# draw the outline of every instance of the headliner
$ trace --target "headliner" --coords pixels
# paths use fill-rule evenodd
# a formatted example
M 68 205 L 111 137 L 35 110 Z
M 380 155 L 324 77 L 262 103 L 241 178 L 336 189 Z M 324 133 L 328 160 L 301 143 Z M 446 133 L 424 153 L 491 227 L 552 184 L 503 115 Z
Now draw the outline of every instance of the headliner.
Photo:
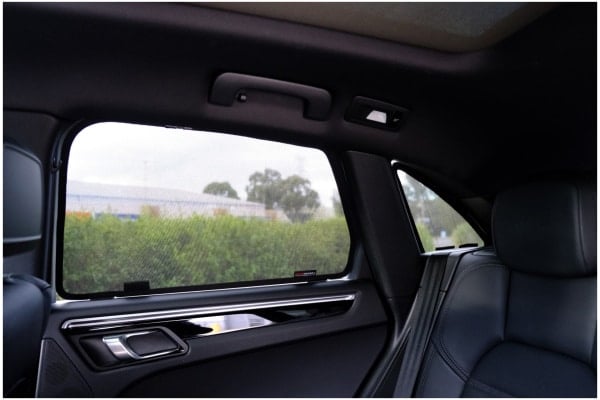
M 559 5 L 503 41 L 477 52 L 449 53 L 300 24 L 186 4 L 168 3 L 4 3 L 4 109 L 41 111 L 63 120 L 109 121 L 188 126 L 198 130 L 213 130 L 338 150 L 359 150 L 394 158 L 417 170 L 424 183 L 446 184 L 445 190 L 457 197 L 493 196 L 496 192 L 519 181 L 557 172 L 596 173 L 596 3 Z M 226 71 L 246 73 L 316 86 L 329 90 L 333 96 L 332 112 L 328 121 L 308 121 L 284 98 L 263 97 L 257 103 L 222 107 L 206 102 L 215 77 Z M 349 123 L 342 118 L 353 97 L 359 95 L 378 99 L 410 109 L 405 125 L 396 133 Z
M 549 3 L 417 3 L 413 2 L 391 3 L 278 3 L 266 2 L 258 3 L 220 2 L 218 3 L 199 3 L 198 5 L 211 7 L 295 22 L 414 45 L 452 52 L 462 52 L 480 50 L 495 44 L 511 35 L 556 5 Z

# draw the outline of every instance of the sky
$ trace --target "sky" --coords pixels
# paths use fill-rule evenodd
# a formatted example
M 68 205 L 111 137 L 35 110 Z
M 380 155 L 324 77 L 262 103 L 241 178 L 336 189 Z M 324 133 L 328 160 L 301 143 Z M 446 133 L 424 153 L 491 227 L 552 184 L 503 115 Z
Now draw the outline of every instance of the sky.
M 269 168 L 279 171 L 284 178 L 294 173 L 310 180 L 312 188 L 318 192 L 321 203 L 324 207 L 332 207 L 331 198 L 338 190 L 328 161 L 324 153 L 319 150 L 226 134 L 117 123 L 99 123 L 86 128 L 79 133 L 72 144 L 68 167 L 68 180 L 177 189 L 200 193 L 208 183 L 215 181 L 228 181 L 237 192 L 241 199 L 245 200 L 247 195 L 245 190 L 250 174 Z

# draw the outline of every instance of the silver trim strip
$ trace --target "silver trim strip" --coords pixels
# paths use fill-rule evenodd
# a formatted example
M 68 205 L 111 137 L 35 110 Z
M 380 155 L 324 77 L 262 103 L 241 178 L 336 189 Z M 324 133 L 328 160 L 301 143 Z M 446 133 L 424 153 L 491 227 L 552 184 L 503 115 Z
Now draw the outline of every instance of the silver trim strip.
M 37 235 L 27 236 L 18 237 L 4 238 L 3 241 L 4 244 L 9 244 L 25 242 L 39 240 L 42 238 L 42 234 Z
M 215 316 L 192 318 L 187 321 L 196 325 L 211 329 L 211 331 L 206 333 L 200 333 L 195 336 L 202 337 L 222 334 L 232 332 L 234 332 L 263 327 L 278 324 L 272 321 L 258 316 L 254 314 L 249 314 L 245 313 L 243 314 L 230 314 L 223 316 L 226 321 L 228 317 L 234 317 L 247 315 L 247 316 L 251 315 L 260 320 L 261 320 L 261 324 L 251 325 L 248 320 L 248 326 L 244 326 L 235 328 L 222 328 L 218 331 L 212 330 L 211 326 L 206 326 L 212 321 L 214 321 Z M 218 318 L 220 316 L 216 316 Z
M 315 304 L 342 301 L 354 301 L 356 294 L 347 294 L 345 295 L 339 295 L 286 300 L 257 302 L 218 306 L 210 306 L 194 308 L 160 311 L 137 313 L 84 318 L 73 319 L 65 321 L 61 326 L 61 330 L 69 330 L 79 328 L 95 328 L 111 326 L 118 324 L 125 324 L 141 322 L 150 322 L 160 320 L 187 318 L 206 315 L 212 315 L 242 311 L 247 311 L 271 308 Z
M 38 367 L 36 379 L 36 384 L 34 397 L 38 398 L 39 396 L 40 398 L 40 390 L 39 392 L 41 380 L 42 368 L 44 360 L 43 360 L 45 345 L 46 347 L 46 340 L 42 338 L 41 343 L 39 357 L 38 363 Z

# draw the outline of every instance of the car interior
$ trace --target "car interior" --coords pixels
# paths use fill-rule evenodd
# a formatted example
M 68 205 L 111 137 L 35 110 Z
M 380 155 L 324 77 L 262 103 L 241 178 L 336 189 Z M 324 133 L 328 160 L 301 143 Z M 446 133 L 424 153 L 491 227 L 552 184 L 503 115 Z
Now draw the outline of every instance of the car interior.
M 591 3 L 17 3 L 3 3 L 4 44 L 3 145 L 3 396 L 15 397 L 597 397 L 596 175 L 597 161 L 597 4 Z M 458 222 L 441 222 L 442 209 L 455 214 Z

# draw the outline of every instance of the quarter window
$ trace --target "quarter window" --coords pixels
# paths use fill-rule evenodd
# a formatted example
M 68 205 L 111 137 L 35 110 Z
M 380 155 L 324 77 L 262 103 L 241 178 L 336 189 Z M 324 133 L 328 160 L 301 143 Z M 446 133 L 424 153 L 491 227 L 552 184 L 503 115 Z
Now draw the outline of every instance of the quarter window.
M 425 251 L 432 251 L 437 248 L 454 247 L 473 245 L 482 246 L 484 242 L 467 221 L 433 191 L 403 171 L 398 169 L 397 173 L 412 215 L 418 235 Z
M 344 271 L 349 253 L 350 239 L 335 180 L 327 157 L 319 150 L 231 135 L 117 123 L 101 123 L 87 127 L 76 136 L 71 146 L 68 164 L 62 260 L 62 296 L 120 292 L 128 288 L 157 289 L 191 287 L 336 275 Z

